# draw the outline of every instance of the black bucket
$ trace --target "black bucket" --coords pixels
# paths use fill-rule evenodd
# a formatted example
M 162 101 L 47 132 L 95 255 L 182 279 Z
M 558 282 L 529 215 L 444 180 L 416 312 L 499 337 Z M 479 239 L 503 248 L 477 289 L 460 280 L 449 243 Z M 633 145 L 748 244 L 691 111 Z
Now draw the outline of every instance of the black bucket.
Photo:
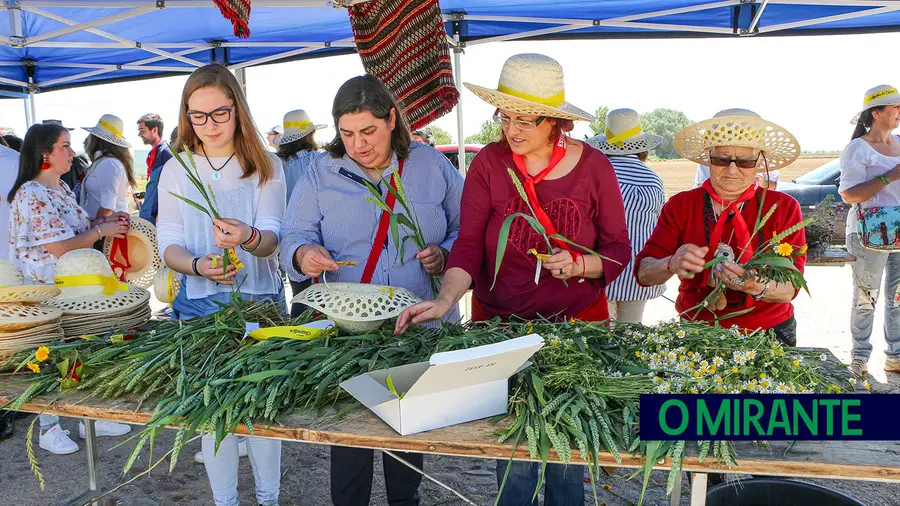
M 706 506 L 806 506 L 810 505 L 833 506 L 865 506 L 864 504 L 838 492 L 813 484 L 792 480 L 772 478 L 755 478 L 741 481 L 739 484 L 723 483 L 712 487 L 708 490 Z

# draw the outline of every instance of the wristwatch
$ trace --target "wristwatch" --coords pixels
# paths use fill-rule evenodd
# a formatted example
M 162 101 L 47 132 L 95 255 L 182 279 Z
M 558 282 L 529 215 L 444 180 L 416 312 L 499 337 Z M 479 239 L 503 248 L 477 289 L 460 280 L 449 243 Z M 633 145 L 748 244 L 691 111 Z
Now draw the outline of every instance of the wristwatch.
M 763 291 L 756 295 L 752 295 L 753 299 L 758 302 L 763 300 L 767 294 L 769 290 L 769 283 L 767 282 L 764 286 Z

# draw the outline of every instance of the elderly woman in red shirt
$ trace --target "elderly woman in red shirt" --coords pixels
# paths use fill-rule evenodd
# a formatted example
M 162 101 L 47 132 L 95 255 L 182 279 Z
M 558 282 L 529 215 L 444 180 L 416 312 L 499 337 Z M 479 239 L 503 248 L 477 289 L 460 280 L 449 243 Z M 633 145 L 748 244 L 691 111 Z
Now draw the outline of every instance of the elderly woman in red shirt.
M 635 258 L 635 276 L 642 286 L 664 285 L 674 274 L 681 280 L 675 306 L 682 318 L 712 322 L 718 320 L 722 326 L 754 330 L 771 330 L 782 343 L 792 346 L 796 345 L 796 323 L 791 302 L 798 292 L 792 284 L 763 280 L 748 274 L 741 266 L 764 241 L 803 221 L 797 200 L 785 194 L 772 190 L 765 191 L 756 184 L 756 173 L 783 167 L 794 161 L 800 154 L 799 144 L 789 132 L 748 110 L 732 109 L 718 113 L 714 118 L 688 126 L 675 136 L 675 149 L 682 157 L 710 167 L 710 177 L 701 187 L 674 195 L 664 206 L 656 228 L 643 249 Z M 709 279 L 711 274 L 728 288 L 713 305 L 701 310 L 694 310 L 713 290 Z M 712 271 L 704 271 L 704 266 L 718 252 L 730 252 L 735 261 L 718 264 Z M 805 253 L 805 231 L 801 229 L 784 240 Z M 774 207 L 774 212 L 763 228 L 753 235 L 758 216 L 763 216 Z M 794 264 L 802 272 L 806 259 L 805 254 L 794 258 Z
M 497 90 L 465 84 L 475 94 L 497 108 L 494 119 L 502 125 L 503 138 L 485 147 L 475 158 L 468 172 L 462 196 L 460 234 L 451 252 L 439 298 L 413 306 L 398 318 L 397 333 L 402 332 L 410 324 L 440 319 L 451 310 L 474 283 L 473 320 L 515 316 L 526 319 L 545 318 L 574 318 L 596 321 L 609 319 L 604 287 L 621 274 L 631 255 L 622 198 L 612 165 L 603 154 L 588 145 L 567 136 L 575 120 L 591 120 L 591 115 L 565 102 L 562 69 L 556 61 L 543 55 L 527 54 L 512 56 L 504 65 Z M 494 273 L 499 234 L 504 220 L 514 213 L 532 213 L 511 179 L 510 169 L 526 193 L 531 207 L 551 236 L 555 231 L 576 243 L 590 248 L 606 258 L 585 254 L 563 242 L 554 243 L 554 252 L 547 252 L 546 242 L 522 218 L 514 221 L 507 240 L 507 250 L 495 282 Z M 547 465 L 545 506 L 576 506 L 584 504 L 583 467 Z M 499 502 L 500 506 L 530 504 L 537 481 L 538 464 L 515 462 Z M 502 479 L 506 469 L 506 461 L 498 463 L 498 479 Z M 532 251 L 553 255 L 540 263 Z

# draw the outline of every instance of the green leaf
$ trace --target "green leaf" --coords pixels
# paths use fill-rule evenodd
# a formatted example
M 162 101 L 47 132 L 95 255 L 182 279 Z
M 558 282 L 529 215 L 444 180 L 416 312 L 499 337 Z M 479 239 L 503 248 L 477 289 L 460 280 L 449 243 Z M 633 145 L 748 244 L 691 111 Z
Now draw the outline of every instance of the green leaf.
M 392 212 L 384 202 L 367 196 L 365 198 L 367 201 L 380 208 L 384 211 L 392 214 Z
M 398 399 L 402 399 L 403 396 L 401 394 L 400 395 L 396 389 L 392 379 L 392 376 L 389 374 L 386 378 L 386 384 L 391 393 L 397 397 Z
M 64 360 L 56 364 L 59 372 L 62 377 L 66 377 L 68 375 L 69 365 L 69 359 L 67 358 Z
M 591 249 L 576 243 L 563 236 L 560 234 L 554 234 L 550 236 L 550 237 L 561 241 L 581 249 L 586 252 L 598 257 L 604 260 L 610 261 L 619 265 L 622 265 L 622 263 L 618 261 L 600 254 Z
M 531 216 L 526 215 L 522 213 L 513 213 L 504 220 L 498 238 L 493 281 L 490 289 L 493 290 L 502 262 L 508 243 L 508 239 L 512 223 L 516 217 L 524 218 L 532 227 L 537 232 L 542 235 L 546 236 L 544 229 L 536 219 Z
M 280 376 L 290 376 L 295 374 L 295 371 L 279 369 L 270 370 L 262 371 L 232 379 L 220 379 L 210 382 L 210 386 L 218 386 L 225 383 L 234 382 L 260 382 L 273 377 Z
M 794 271 L 798 271 L 797 267 L 794 264 L 793 260 L 787 257 L 773 256 L 765 256 L 749 260 L 745 266 L 746 267 L 767 267 L 782 268 Z
M 212 218 L 212 216 L 208 210 L 195 202 L 191 200 L 171 192 L 169 192 L 172 196 L 182 201 L 195 208 L 201 212 Z

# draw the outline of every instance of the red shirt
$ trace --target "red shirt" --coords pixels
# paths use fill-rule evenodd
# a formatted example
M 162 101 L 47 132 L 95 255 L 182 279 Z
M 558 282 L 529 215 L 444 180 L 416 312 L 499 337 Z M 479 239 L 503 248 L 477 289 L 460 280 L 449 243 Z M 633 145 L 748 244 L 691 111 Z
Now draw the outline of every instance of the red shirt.
M 546 242 L 521 218 L 516 218 L 510 230 L 507 248 L 495 286 L 492 291 L 498 238 L 504 219 L 515 212 L 530 214 L 507 172 L 507 168 L 515 169 L 510 148 L 502 143 L 492 143 L 485 147 L 474 159 L 467 175 L 461 202 L 461 230 L 451 252 L 447 268 L 460 267 L 473 278 L 475 295 L 483 307 L 486 318 L 515 316 L 528 319 L 574 316 L 600 299 L 606 285 L 620 275 L 630 258 L 631 248 L 625 222 L 623 202 L 613 167 L 604 154 L 583 143 L 583 154 L 571 172 L 562 178 L 542 181 L 536 187 L 538 196 L 559 233 L 573 241 L 621 263 L 603 260 L 604 278 L 578 283 L 578 276 L 567 279 L 568 287 L 542 268 L 538 285 L 533 284 L 537 260 L 527 252 L 532 248 L 546 254 Z
M 642 260 L 646 258 L 662 259 L 673 254 L 681 246 L 688 243 L 705 247 L 708 243 L 704 223 L 705 217 L 706 194 L 704 189 L 699 188 L 675 194 L 664 206 L 657 226 L 643 249 L 635 258 L 635 278 Z M 717 317 L 745 309 L 753 305 L 754 309 L 748 313 L 719 321 L 723 327 L 736 326 L 747 329 L 769 329 L 788 320 L 793 314 L 792 303 L 775 303 L 748 301 L 745 293 L 728 290 L 725 295 L 729 306 L 714 315 L 708 310 L 701 310 L 695 319 L 709 321 Z M 778 204 L 773 214 L 763 227 L 762 236 L 764 242 L 772 238 L 774 233 L 779 233 L 801 222 L 802 217 L 799 205 L 793 197 L 770 189 L 766 193 L 763 205 L 766 213 L 773 204 Z M 675 306 L 679 314 L 696 306 L 711 292 L 712 288 L 703 283 L 703 274 L 698 274 L 694 278 L 681 280 Z M 745 203 L 741 212 L 752 234 L 756 224 L 759 202 L 764 192 L 759 188 L 755 197 Z M 722 242 L 731 245 L 737 255 L 743 245 L 738 245 L 733 233 L 733 222 L 729 219 L 724 226 Z M 806 244 L 805 230 L 801 229 L 784 240 L 798 248 Z M 795 266 L 802 272 L 806 261 L 806 255 L 794 257 Z M 758 234 L 751 238 L 754 249 L 760 247 Z M 715 222 L 711 216 L 707 223 L 711 232 Z M 691 319 L 695 311 L 680 315 L 686 319 Z

